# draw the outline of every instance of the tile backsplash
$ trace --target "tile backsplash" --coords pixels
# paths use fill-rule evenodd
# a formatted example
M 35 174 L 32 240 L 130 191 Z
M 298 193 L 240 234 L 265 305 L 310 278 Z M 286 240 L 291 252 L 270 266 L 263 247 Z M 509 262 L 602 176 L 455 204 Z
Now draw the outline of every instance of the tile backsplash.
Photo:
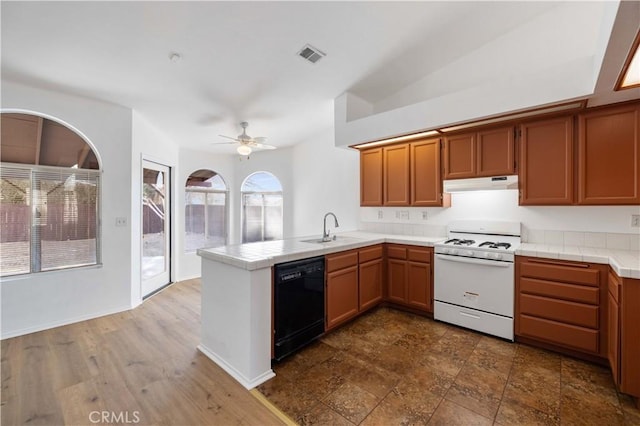
M 572 231 L 568 232 L 533 229 L 529 229 L 523 225 L 522 230 L 522 241 L 528 243 L 569 246 L 575 246 L 612 249 L 633 250 L 640 250 L 640 234 L 611 233 L 597 232 L 580 232 Z
M 374 232 L 387 234 L 406 235 L 420 236 L 441 237 L 445 238 L 447 234 L 446 227 L 438 225 L 417 224 L 405 223 L 406 224 L 398 223 L 372 222 L 361 222 L 361 230 L 370 232 Z

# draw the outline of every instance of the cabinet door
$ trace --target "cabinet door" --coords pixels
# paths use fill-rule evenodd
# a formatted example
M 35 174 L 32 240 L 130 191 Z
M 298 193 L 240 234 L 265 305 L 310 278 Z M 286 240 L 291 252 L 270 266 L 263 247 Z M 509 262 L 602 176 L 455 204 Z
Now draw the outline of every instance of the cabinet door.
M 410 204 L 410 150 L 408 144 L 402 144 L 383 148 L 383 189 L 384 205 L 393 206 L 405 206 Z
M 619 341 L 620 337 L 619 322 L 619 307 L 617 302 L 612 294 L 608 292 L 608 322 L 607 355 L 610 365 L 614 381 L 618 386 L 620 382 L 619 357 Z
M 326 295 L 327 329 L 331 328 L 357 315 L 358 311 L 358 266 L 351 267 L 328 273 L 327 272 Z
M 601 204 L 640 204 L 640 122 L 640 103 L 620 107 L 610 108 L 580 115 L 578 133 L 578 204 Z
M 445 139 L 444 163 L 444 179 L 468 178 L 476 176 L 476 156 L 475 133 L 465 134 L 452 136 Z
M 574 202 L 573 155 L 573 116 L 523 124 L 521 128 L 519 177 L 521 190 L 520 195 L 520 205 L 570 205 Z
M 416 206 L 439 206 L 443 205 L 442 196 L 441 162 L 440 143 L 440 139 L 429 140 L 411 143 L 411 176 L 410 180 L 411 184 L 411 205 Z
M 383 185 L 382 181 L 383 175 L 383 157 L 382 148 L 365 150 L 360 152 L 360 194 L 362 206 L 381 206 L 383 203 Z
M 382 285 L 383 263 L 382 258 L 368 262 L 359 265 L 359 312 L 376 306 L 382 299 L 383 295 Z
M 408 304 L 417 308 L 430 312 L 432 312 L 431 269 L 431 264 L 427 263 L 409 261 L 407 264 L 408 286 L 408 295 L 407 300 Z
M 491 129 L 478 132 L 477 137 L 477 176 L 511 175 L 515 173 L 513 127 L 504 127 L 506 128 Z
M 406 292 L 407 276 L 406 269 L 407 261 L 394 259 L 388 259 L 387 267 L 388 271 L 388 278 L 387 282 L 388 292 L 388 300 L 401 303 L 406 303 L 407 299 L 407 290 Z

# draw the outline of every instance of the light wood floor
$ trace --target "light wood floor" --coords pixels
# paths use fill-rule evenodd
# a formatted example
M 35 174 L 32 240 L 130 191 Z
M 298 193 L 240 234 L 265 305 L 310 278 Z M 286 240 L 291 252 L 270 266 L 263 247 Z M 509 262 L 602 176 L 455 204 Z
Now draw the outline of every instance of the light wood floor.
M 284 424 L 251 394 L 196 349 L 200 332 L 200 280 L 178 282 L 151 298 L 134 310 L 2 341 L 2 386 L 0 419 L 2 425 L 84 425 L 114 423 L 174 425 L 277 425 Z

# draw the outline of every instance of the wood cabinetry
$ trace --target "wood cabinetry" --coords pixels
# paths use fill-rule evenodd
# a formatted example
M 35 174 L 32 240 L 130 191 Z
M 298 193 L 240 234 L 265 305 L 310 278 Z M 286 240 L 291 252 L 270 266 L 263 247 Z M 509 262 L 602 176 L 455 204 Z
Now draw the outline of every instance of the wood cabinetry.
M 520 205 L 571 205 L 574 201 L 574 169 L 573 165 L 574 151 L 573 115 L 554 119 L 525 123 L 520 126 L 520 161 L 519 165 Z
M 637 306 L 640 299 L 640 279 L 619 278 L 610 268 L 608 283 L 608 346 L 607 357 L 611 367 L 614 380 L 620 391 L 635 396 L 636 398 L 640 397 L 640 364 L 638 360 L 640 356 L 640 311 Z
M 360 153 L 360 194 L 362 206 L 381 206 L 383 203 L 383 150 L 381 148 L 362 150 Z
M 515 330 L 516 336 L 531 339 L 576 352 L 580 352 L 599 357 L 606 357 L 607 341 L 607 318 L 606 313 L 607 269 L 605 265 L 537 258 L 518 257 L 516 259 L 516 307 Z
M 325 256 L 326 258 L 326 328 L 330 329 L 352 318 L 357 315 L 359 310 L 358 303 L 359 292 L 358 283 L 358 254 L 357 249 Z
M 620 329 L 619 306 L 619 296 L 621 285 L 619 278 L 610 269 L 608 279 L 608 294 L 607 298 L 608 304 L 608 312 L 607 355 L 611 369 L 614 381 L 618 387 L 620 383 Z
M 433 312 L 433 296 L 432 267 L 433 249 L 428 247 L 422 247 L 388 244 L 387 249 L 387 299 L 392 302 L 429 312 Z
M 640 204 L 640 102 L 636 102 L 622 106 L 601 109 L 579 115 L 578 138 L 578 203 L 593 205 Z
M 359 249 L 340 252 L 326 256 L 326 329 L 331 329 L 355 317 L 361 312 L 374 307 L 383 300 L 383 246 L 380 244 Z
M 360 152 L 360 178 L 361 206 L 450 206 L 449 197 L 443 197 L 442 188 L 441 163 L 441 150 L 440 139 L 426 139 L 407 143 L 388 146 L 383 148 L 365 149 Z
M 359 250 L 359 296 L 358 311 L 362 312 L 375 306 L 381 302 L 383 298 L 383 249 L 382 245 L 377 245 Z
M 411 205 L 416 206 L 441 206 L 444 204 L 448 205 L 448 200 L 443 201 L 441 169 L 441 143 L 440 139 L 430 139 L 421 141 L 410 143 L 410 171 Z
M 475 132 L 449 136 L 445 139 L 444 162 L 444 179 L 453 179 L 503 175 L 510 175 L 515 173 L 514 151 L 514 128 L 510 126 L 501 128 L 485 129 Z
M 383 204 L 389 206 L 406 206 L 410 205 L 410 147 L 407 143 L 383 148 Z

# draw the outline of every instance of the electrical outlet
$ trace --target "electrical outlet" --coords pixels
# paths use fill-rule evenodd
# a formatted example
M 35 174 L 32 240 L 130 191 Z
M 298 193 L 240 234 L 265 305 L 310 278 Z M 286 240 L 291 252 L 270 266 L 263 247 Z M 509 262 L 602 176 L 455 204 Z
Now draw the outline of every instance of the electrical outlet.
M 117 217 L 116 220 L 116 227 L 125 227 L 127 223 L 126 217 Z
M 382 210 L 378 210 L 377 213 L 377 218 L 379 219 L 383 219 L 383 212 Z
M 427 220 L 428 218 L 428 213 L 429 212 L 425 211 L 420 212 L 422 213 L 422 220 Z
M 400 218 L 405 220 L 409 220 L 409 211 L 405 210 L 400 212 Z
M 634 227 L 640 227 L 640 215 L 631 215 L 631 226 Z

